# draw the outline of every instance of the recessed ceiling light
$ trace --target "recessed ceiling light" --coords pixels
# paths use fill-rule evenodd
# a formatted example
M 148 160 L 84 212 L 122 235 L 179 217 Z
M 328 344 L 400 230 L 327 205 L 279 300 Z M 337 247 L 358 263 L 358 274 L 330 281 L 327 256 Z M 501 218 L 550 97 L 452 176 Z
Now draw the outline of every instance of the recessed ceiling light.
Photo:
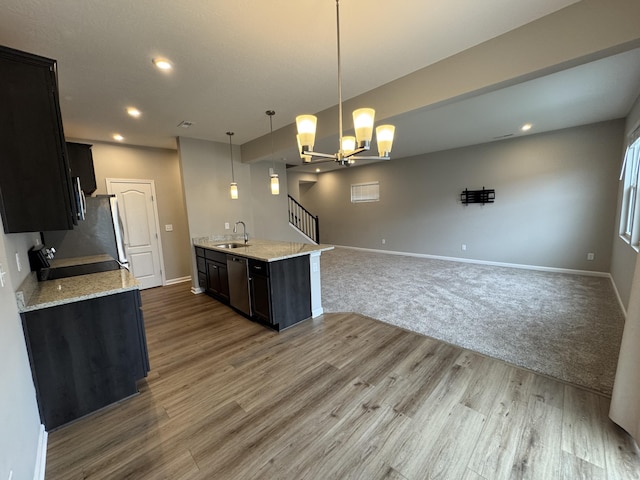
M 141 113 L 137 108 L 133 107 L 128 107 L 127 109 L 127 113 L 131 116 L 137 118 L 141 116 Z
M 154 65 L 158 68 L 162 70 L 167 71 L 172 69 L 172 65 L 167 59 L 161 58 L 154 58 L 152 61 Z
M 521 127 L 521 131 L 525 132 L 531 129 L 532 128 L 532 124 L 528 123 L 526 124 L 525 124 Z
M 113 135 L 113 139 L 117 141 L 123 141 L 124 139 L 124 137 L 120 134 L 117 133 Z
M 317 173 L 319 173 L 321 171 L 320 168 L 316 168 L 315 171 Z

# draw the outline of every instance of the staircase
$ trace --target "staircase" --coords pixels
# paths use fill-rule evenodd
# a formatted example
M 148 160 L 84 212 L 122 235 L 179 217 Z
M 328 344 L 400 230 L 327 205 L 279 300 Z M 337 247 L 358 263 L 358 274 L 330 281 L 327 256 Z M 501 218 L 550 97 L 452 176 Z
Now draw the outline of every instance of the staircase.
M 308 211 L 292 197 L 288 194 L 289 223 L 316 244 L 319 244 L 319 230 L 318 217 L 313 215 Z

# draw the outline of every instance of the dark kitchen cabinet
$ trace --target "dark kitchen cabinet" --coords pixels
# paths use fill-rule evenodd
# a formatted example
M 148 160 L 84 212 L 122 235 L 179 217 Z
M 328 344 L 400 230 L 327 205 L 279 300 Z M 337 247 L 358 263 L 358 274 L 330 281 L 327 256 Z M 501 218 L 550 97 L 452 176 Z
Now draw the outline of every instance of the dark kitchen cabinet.
M 146 376 L 149 370 L 149 363 L 139 290 L 134 290 L 22 313 L 23 328 L 42 422 L 48 431 L 136 393 L 136 382 Z
M 252 309 L 254 320 L 266 324 L 279 331 L 301 321 L 311 317 L 311 294 L 309 257 L 305 255 L 272 262 L 265 262 L 249 258 L 249 272 Z
M 92 145 L 70 142 L 66 142 L 66 146 L 69 159 L 70 168 L 72 177 L 79 177 L 81 188 L 86 195 L 91 195 L 97 188 L 92 153 L 91 149 Z
M 229 303 L 229 290 L 228 271 L 226 261 L 226 254 L 211 250 L 196 247 L 196 259 L 198 270 L 198 281 L 201 288 L 204 288 L 205 292 L 215 298 L 227 304 Z
M 63 128 L 59 105 L 56 75 L 56 61 L 0 46 L 0 143 L 2 151 L 0 155 L 0 209 L 5 233 L 63 230 L 72 229 L 77 217 L 77 208 L 66 151 Z

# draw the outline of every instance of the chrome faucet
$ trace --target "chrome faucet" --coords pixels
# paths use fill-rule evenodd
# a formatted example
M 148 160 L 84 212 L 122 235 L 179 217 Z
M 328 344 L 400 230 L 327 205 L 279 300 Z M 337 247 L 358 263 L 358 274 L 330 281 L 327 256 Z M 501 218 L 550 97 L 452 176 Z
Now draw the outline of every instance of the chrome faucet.
M 234 226 L 233 233 L 237 233 L 237 228 L 238 224 L 242 224 L 243 228 L 243 233 L 244 243 L 247 244 L 248 240 L 248 235 L 246 231 L 246 226 L 244 222 L 242 221 L 237 221 Z

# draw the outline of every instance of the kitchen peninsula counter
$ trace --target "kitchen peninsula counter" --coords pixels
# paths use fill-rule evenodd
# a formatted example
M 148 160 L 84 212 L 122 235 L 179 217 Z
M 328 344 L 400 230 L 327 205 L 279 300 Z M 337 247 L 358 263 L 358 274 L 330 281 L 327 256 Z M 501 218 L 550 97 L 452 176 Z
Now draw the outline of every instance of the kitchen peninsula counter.
M 243 240 L 213 240 L 208 237 L 203 238 L 195 238 L 193 242 L 195 246 L 235 255 L 241 256 L 267 262 L 271 262 L 331 250 L 335 247 L 331 245 L 317 245 L 293 242 L 274 241 L 259 239 L 250 239 L 247 244 L 236 248 L 232 248 L 218 247 L 217 245 L 229 243 L 243 244 Z
M 238 257 L 246 257 L 248 264 L 248 285 L 250 296 L 250 307 L 244 306 L 240 309 L 242 314 L 279 330 L 285 328 L 308 318 L 315 318 L 322 315 L 320 265 L 320 256 L 323 251 L 333 250 L 334 246 L 256 239 L 250 239 L 245 246 L 242 238 L 226 236 L 193 238 L 197 267 L 194 294 L 204 291 L 220 301 L 234 305 L 229 292 L 229 265 Z M 224 244 L 239 245 L 234 248 L 223 247 Z

